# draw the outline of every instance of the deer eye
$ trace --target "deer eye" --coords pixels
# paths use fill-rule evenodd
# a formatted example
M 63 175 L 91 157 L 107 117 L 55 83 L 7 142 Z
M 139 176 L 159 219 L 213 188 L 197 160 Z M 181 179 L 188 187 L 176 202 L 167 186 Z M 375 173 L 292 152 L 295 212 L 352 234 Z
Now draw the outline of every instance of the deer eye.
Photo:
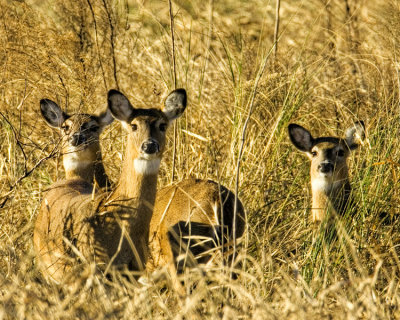
M 99 127 L 97 126 L 92 126 L 92 128 L 91 126 L 89 130 L 92 132 L 94 132 L 98 131 Z
M 61 127 L 64 132 L 67 133 L 69 132 L 70 128 L 70 126 L 68 125 L 62 125 L 62 127 Z
M 167 128 L 167 124 L 165 123 L 161 123 L 159 126 L 160 131 L 165 132 Z
M 316 152 L 318 151 L 312 151 L 311 154 L 313 157 L 316 157 L 318 153 Z
M 337 152 L 337 156 L 342 157 L 346 154 L 345 153 L 343 150 L 338 150 Z
M 137 131 L 138 127 L 137 124 L 133 124 L 131 125 L 132 131 Z

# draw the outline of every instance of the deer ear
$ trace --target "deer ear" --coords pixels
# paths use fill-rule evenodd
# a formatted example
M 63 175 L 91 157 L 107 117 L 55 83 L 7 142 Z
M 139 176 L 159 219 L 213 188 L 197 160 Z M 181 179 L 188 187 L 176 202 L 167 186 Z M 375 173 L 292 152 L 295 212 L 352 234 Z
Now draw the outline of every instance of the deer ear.
M 126 97 L 120 92 L 116 90 L 110 90 L 108 93 L 108 108 L 114 118 L 120 121 L 128 122 L 129 120 L 133 118 L 134 112 L 135 110 Z
M 359 121 L 355 123 L 355 125 L 347 129 L 345 135 L 345 139 L 346 143 L 350 150 L 354 150 L 358 147 L 360 143 L 362 143 L 365 138 L 365 126 L 363 121 Z
M 181 116 L 185 110 L 187 103 L 187 97 L 185 89 L 176 89 L 169 94 L 165 101 L 163 110 L 162 110 L 169 120 L 170 121 L 172 121 L 177 118 Z
M 111 124 L 114 120 L 114 117 L 113 117 L 109 108 L 106 109 L 106 110 L 99 115 L 97 117 L 99 123 L 101 127 L 104 127 Z
M 301 151 L 304 152 L 310 152 L 313 146 L 313 142 L 314 140 L 309 131 L 302 127 L 302 126 L 295 124 L 291 124 L 288 126 L 289 136 L 291 140 L 291 141 L 295 146 L 297 148 Z
M 44 118 L 48 124 L 52 127 L 56 128 L 60 128 L 63 122 L 69 118 L 69 116 L 65 113 L 62 110 L 56 103 L 48 99 L 44 99 L 40 100 L 40 107 L 41 113 Z

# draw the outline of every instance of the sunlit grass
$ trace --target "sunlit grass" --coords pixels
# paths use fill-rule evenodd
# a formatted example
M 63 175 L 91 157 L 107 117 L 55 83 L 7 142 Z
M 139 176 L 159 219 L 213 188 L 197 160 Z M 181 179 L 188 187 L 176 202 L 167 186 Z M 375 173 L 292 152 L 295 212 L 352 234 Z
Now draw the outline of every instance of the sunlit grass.
M 238 193 L 246 208 L 248 223 L 237 257 L 238 280 L 229 279 L 230 270 L 218 260 L 208 268 L 188 270 L 182 275 L 187 295 L 184 299 L 170 287 L 165 269 L 146 275 L 146 284 L 139 283 L 131 276 L 115 275 L 111 281 L 94 272 L 90 265 L 76 277 L 76 285 L 69 287 L 45 283 L 36 267 L 32 245 L 32 231 L 43 191 L 54 181 L 64 176 L 56 157 L 44 161 L 31 174 L 14 185 L 24 174 L 50 153 L 58 137 L 40 118 L 39 99 L 50 98 L 71 113 L 81 111 L 95 112 L 105 108 L 107 90 L 118 87 L 134 105 L 150 107 L 159 103 L 173 87 L 168 1 L 31 1 L 23 2 L 0 0 L 0 68 L 0 206 L 0 319 L 112 319 L 117 318 L 236 319 L 240 318 L 273 319 L 399 319 L 399 209 L 399 96 L 397 39 L 400 29 L 400 10 L 396 2 L 349 1 L 348 13 L 345 1 L 282 1 L 279 48 L 276 59 L 272 56 L 275 1 L 174 1 L 177 74 L 177 84 L 188 91 L 189 103 L 184 117 L 177 122 L 176 179 L 191 176 L 214 179 L 234 190 L 238 171 Z M 343 135 L 345 129 L 356 120 L 365 120 L 368 140 L 349 158 L 350 176 L 357 212 L 336 220 L 334 229 L 313 225 L 309 219 L 311 202 L 308 159 L 291 145 L 287 133 L 288 123 L 300 123 L 317 135 Z M 115 123 L 102 134 L 102 147 L 106 170 L 114 182 L 118 180 L 125 139 L 119 124 Z M 171 133 L 160 171 L 159 187 L 172 181 L 173 138 Z M 254 89 L 256 93 L 245 136 L 240 168 L 237 167 L 244 126 L 249 113 Z M 114 58 L 110 41 L 111 27 L 115 31 Z M 264 61 L 267 66 L 257 84 L 257 78 Z M 106 13 L 104 3 L 111 12 L 111 26 Z

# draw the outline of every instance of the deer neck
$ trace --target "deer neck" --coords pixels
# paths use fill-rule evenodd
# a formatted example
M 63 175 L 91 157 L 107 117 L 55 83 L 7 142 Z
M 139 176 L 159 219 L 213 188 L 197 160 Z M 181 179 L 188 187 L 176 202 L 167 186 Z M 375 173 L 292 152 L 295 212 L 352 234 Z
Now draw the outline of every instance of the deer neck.
M 134 144 L 129 135 L 128 144 L 126 151 L 119 182 L 115 190 L 109 200 L 134 200 L 139 202 L 137 206 L 141 213 L 140 216 L 152 215 L 154 202 L 155 202 L 157 182 L 157 177 L 160 163 L 160 159 L 148 160 L 142 160 L 138 159 Z
M 317 178 L 312 180 L 312 222 L 320 221 L 324 220 L 325 216 L 334 214 L 343 215 L 345 208 L 351 188 L 347 176 L 346 178 L 334 181 L 330 181 L 325 178 Z
M 90 208 L 97 207 L 101 203 L 100 209 L 101 214 L 95 214 L 93 227 L 94 235 L 93 243 L 96 243 L 96 247 L 105 249 L 96 253 L 96 259 L 103 262 L 108 260 L 112 257 L 114 265 L 124 265 L 133 264 L 128 267 L 137 270 L 143 270 L 148 254 L 148 237 L 150 222 L 152 217 L 156 194 L 158 166 L 153 171 L 146 170 L 135 164 L 136 158 L 136 150 L 129 136 L 120 178 L 116 187 L 111 193 L 105 192 L 99 194 L 98 201 L 93 201 L 89 202 Z
M 92 184 L 95 181 L 100 188 L 110 186 L 110 181 L 106 173 L 102 160 L 102 154 L 100 148 L 96 148 L 98 151 L 92 151 L 88 152 L 91 156 L 87 157 L 73 153 L 68 154 L 64 155 L 63 160 L 63 165 L 65 169 L 66 175 L 66 179 L 82 179 Z M 92 155 L 95 154 L 95 157 Z
M 98 160 L 97 158 L 94 167 L 94 177 L 96 181 L 96 182 L 100 188 L 106 187 L 110 187 L 112 184 L 107 175 L 103 164 L 101 152 L 99 152 Z

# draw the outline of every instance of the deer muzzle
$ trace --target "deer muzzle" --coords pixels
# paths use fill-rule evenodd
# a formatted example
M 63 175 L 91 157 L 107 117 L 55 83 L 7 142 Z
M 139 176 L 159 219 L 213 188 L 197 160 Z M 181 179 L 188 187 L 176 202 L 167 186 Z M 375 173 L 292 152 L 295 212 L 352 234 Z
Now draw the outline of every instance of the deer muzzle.
M 319 172 L 324 174 L 333 173 L 334 168 L 334 164 L 333 163 L 329 161 L 324 161 L 326 162 L 321 162 L 318 166 L 318 170 Z
M 141 146 L 141 150 L 146 154 L 154 154 L 159 152 L 160 151 L 160 147 L 158 142 L 156 140 L 150 139 L 145 141 L 144 141 Z

